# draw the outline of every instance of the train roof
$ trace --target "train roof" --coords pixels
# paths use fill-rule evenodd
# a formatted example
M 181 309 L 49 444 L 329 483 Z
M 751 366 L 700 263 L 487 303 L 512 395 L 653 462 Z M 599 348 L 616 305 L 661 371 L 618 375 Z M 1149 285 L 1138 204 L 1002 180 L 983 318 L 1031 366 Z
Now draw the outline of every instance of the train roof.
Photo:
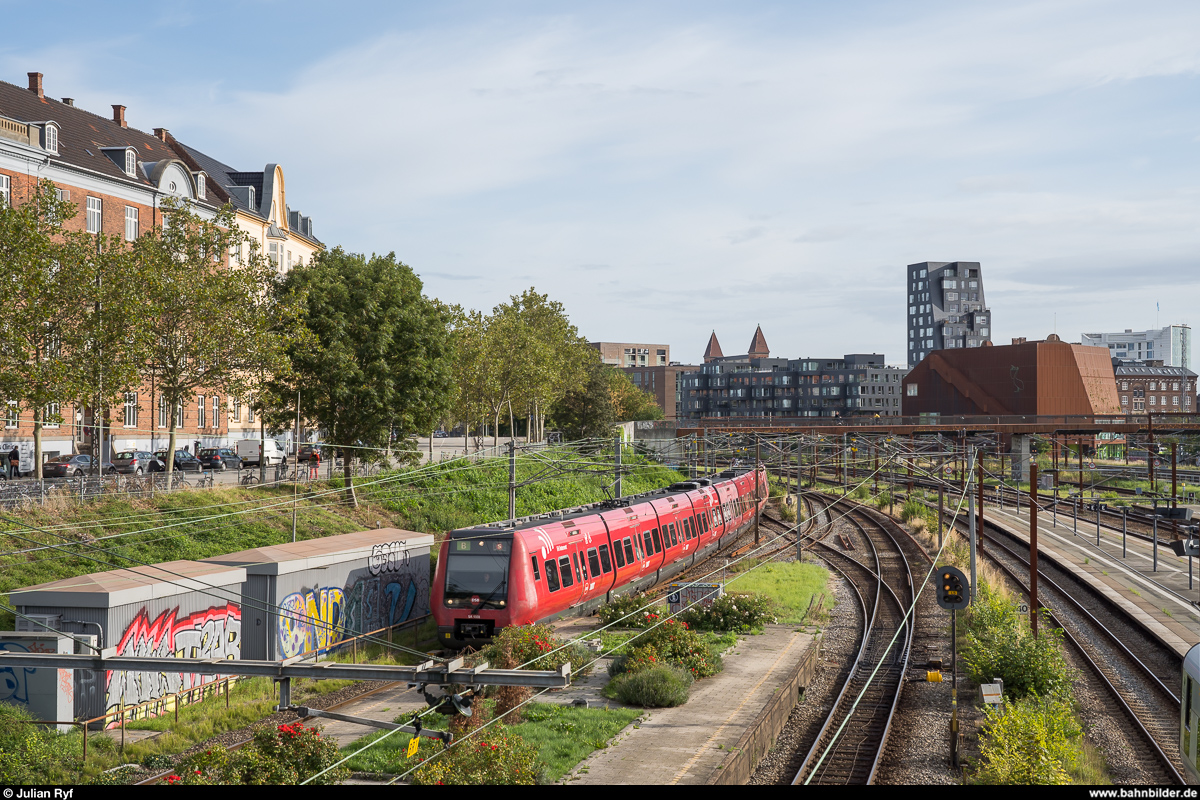
M 714 486 L 718 481 L 729 480 L 754 471 L 752 467 L 738 467 L 709 476 L 675 483 L 665 488 L 630 496 L 509 520 L 500 521 L 451 531 L 449 535 L 451 539 L 471 538 L 485 534 L 495 538 L 544 525 L 548 522 L 559 522 L 599 514 L 607 510 L 623 508 L 666 496 L 695 491 Z

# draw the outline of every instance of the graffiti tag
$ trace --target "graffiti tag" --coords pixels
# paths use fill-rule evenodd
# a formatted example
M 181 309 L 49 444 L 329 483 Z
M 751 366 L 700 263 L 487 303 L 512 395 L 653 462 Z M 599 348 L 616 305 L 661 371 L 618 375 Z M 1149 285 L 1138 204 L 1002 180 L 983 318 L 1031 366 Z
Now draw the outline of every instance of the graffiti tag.
M 26 667 L 6 667 L 0 670 L 0 701 L 14 701 L 27 705 L 29 701 L 28 690 L 28 678 L 35 673 L 37 669 Z M 9 642 L 0 644 L 0 650 L 15 652 L 30 652 L 27 647 L 18 643 Z
M 343 589 L 335 587 L 321 587 L 310 590 L 302 590 L 287 596 L 281 603 L 278 633 L 279 657 L 287 658 L 313 651 L 321 651 L 343 639 L 342 616 L 344 598 Z
M 409 556 L 401 541 L 394 541 L 387 543 L 373 545 L 368 561 L 368 570 L 373 577 L 386 572 L 397 572 L 406 570 L 409 563 Z
M 165 612 L 152 621 L 143 608 L 124 632 L 117 647 L 117 654 L 121 656 L 169 658 L 239 659 L 241 654 L 241 626 L 240 609 L 234 604 L 211 608 L 177 619 L 178 608 Z M 220 679 L 221 676 L 178 672 L 111 671 L 107 671 L 107 706 L 109 711 L 122 705 L 134 705 L 199 686 Z

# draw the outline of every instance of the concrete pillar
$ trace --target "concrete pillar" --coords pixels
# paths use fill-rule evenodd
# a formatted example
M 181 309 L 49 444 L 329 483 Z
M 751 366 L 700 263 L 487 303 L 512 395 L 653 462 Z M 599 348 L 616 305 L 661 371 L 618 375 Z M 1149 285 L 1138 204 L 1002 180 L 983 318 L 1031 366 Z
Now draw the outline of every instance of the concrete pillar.
M 1012 438 L 1011 451 L 1011 479 L 1015 482 L 1023 482 L 1029 480 L 1030 454 L 1030 435 L 1013 434 Z

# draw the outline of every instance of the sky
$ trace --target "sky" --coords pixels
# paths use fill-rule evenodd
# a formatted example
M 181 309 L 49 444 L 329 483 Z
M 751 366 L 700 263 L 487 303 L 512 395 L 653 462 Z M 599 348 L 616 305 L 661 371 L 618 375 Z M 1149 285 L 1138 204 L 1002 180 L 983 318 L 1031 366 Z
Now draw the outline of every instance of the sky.
M 107 116 L 112 103 L 125 104 L 133 128 L 167 127 L 177 139 L 244 170 L 282 164 L 291 208 L 312 216 L 319 239 L 355 252 L 395 252 L 440 300 L 486 310 L 531 286 L 561 302 L 589 340 L 670 343 L 673 360 L 696 364 L 713 329 L 727 354 L 745 352 L 759 323 L 775 356 L 824 357 L 882 351 L 890 364 L 905 362 L 905 265 L 928 260 L 981 262 L 996 343 L 1057 333 L 1069 342 L 1088 332 L 1189 323 L 1197 299 L 1200 202 L 1200 3 L 1043 0 L 1036 2 L 703 2 L 285 2 L 32 3 L 0 0 L 7 35 L 0 42 L 0 80 L 24 86 L 27 71 L 43 72 L 46 92 Z

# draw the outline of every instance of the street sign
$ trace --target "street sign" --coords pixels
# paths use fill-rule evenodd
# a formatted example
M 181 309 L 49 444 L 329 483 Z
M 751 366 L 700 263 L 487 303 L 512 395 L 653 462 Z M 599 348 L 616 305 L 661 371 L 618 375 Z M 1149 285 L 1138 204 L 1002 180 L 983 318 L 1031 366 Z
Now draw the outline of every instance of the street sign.
M 1029 614 L 1030 608 L 1028 602 L 1020 602 L 1017 606 L 1017 611 L 1019 615 L 1026 616 Z
M 980 687 L 984 703 L 991 705 L 1003 705 L 1002 683 L 982 683 Z
M 935 571 L 935 598 L 941 608 L 952 611 L 966 608 L 970 601 L 970 585 L 966 576 L 957 568 L 950 566 L 939 566 Z

